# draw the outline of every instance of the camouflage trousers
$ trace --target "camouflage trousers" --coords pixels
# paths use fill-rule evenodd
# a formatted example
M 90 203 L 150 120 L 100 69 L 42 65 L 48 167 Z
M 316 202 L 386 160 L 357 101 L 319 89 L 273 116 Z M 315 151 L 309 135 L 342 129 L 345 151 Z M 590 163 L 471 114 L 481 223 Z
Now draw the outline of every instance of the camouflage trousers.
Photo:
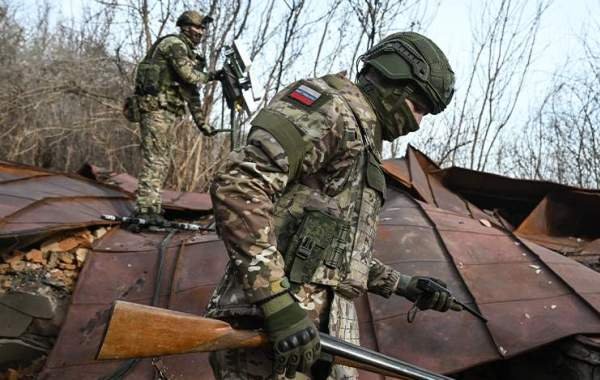
M 160 194 L 165 180 L 168 173 L 170 157 L 170 150 L 172 143 L 172 135 L 170 129 L 177 123 L 178 116 L 174 113 L 164 109 L 158 109 L 158 110 L 142 113 L 140 122 L 141 134 L 141 149 L 143 162 L 143 166 L 141 172 L 138 177 L 138 187 L 136 193 L 136 211 L 143 213 L 162 213 L 162 204 Z
M 332 335 L 355 344 L 359 344 L 358 326 L 356 313 L 353 301 L 333 293 L 327 287 L 315 285 L 303 285 L 294 296 L 298 302 L 321 331 L 327 332 Z M 286 379 L 284 375 L 272 376 L 272 352 L 270 347 L 261 349 L 243 349 L 218 351 L 210 354 L 210 361 L 215 378 L 219 380 L 282 380 Z M 335 365 L 326 380 L 355 380 L 359 377 L 356 369 L 344 366 Z M 293 379 L 300 380 L 310 380 L 311 376 L 298 372 Z M 325 380 L 316 378 L 312 380 Z

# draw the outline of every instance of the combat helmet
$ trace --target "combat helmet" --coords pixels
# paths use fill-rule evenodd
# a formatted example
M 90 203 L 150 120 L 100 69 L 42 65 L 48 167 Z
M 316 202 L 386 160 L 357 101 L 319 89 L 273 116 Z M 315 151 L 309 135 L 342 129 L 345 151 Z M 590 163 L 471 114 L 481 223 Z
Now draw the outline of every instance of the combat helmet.
M 381 41 L 359 57 L 362 62 L 374 68 L 382 75 L 389 79 L 410 81 L 420 89 L 430 103 L 432 114 L 437 114 L 443 111 L 450 102 L 454 93 L 455 76 L 445 55 L 435 43 L 421 34 L 413 32 L 401 32 L 392 34 Z
M 190 10 L 188 11 L 184 11 L 178 18 L 176 22 L 176 26 L 181 27 L 189 25 L 199 27 L 205 27 L 209 23 L 213 21 L 212 17 L 203 15 L 199 12 L 194 10 Z

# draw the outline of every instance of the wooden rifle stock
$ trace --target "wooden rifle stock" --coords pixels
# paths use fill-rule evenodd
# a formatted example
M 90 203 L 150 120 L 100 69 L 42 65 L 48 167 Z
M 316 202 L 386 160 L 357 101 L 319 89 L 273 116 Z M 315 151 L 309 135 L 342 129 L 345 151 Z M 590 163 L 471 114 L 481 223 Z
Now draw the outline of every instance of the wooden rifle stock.
M 244 348 L 254 348 L 269 344 L 266 336 L 257 331 L 233 329 L 227 322 L 155 307 L 116 300 L 112 312 L 97 359 L 124 359 L 160 356 L 196 352 L 207 352 L 227 349 Z M 321 332 L 321 343 L 323 352 L 332 356 L 335 363 L 362 369 L 401 379 L 442 380 L 451 379 L 370 350 L 341 341 Z

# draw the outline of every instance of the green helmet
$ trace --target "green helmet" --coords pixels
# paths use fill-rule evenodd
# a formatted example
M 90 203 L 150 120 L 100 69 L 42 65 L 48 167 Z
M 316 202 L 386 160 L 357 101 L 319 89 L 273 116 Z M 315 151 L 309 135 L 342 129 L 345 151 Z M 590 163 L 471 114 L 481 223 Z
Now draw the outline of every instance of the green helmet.
M 454 74 L 446 57 L 439 47 L 432 41 L 423 35 L 413 32 L 401 32 L 390 35 L 371 48 L 359 58 L 367 65 L 374 67 L 378 72 L 387 78 L 394 80 L 405 80 L 410 81 L 417 86 L 428 99 L 432 107 L 431 113 L 436 114 L 442 112 L 450 102 L 454 93 Z
M 209 23 L 213 21 L 212 17 L 202 15 L 199 11 L 189 10 L 191 11 L 186 11 L 181 14 L 178 18 L 176 22 L 176 26 L 181 27 L 189 25 L 199 27 L 205 26 Z

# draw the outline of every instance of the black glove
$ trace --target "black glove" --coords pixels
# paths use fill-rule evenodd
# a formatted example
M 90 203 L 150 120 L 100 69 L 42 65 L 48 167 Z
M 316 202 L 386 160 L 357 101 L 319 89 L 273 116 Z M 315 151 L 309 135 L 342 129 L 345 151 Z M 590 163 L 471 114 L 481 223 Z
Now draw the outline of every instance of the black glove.
M 420 279 L 427 279 L 435 282 L 445 288 L 446 288 L 446 284 L 442 281 L 435 278 L 423 276 L 414 276 L 400 275 L 400 279 L 396 289 L 395 293 L 402 296 L 415 303 L 419 310 L 425 310 L 432 309 L 441 312 L 445 312 L 452 308 L 455 310 L 460 310 L 460 306 L 455 303 L 454 297 L 447 291 L 441 291 L 425 292 L 417 287 L 417 281 Z
M 284 374 L 288 378 L 294 378 L 297 371 L 309 374 L 313 363 L 319 358 L 320 350 L 319 332 L 306 313 L 288 292 L 279 295 L 261 305 L 265 318 L 265 331 L 270 341 L 273 345 L 274 360 L 273 365 L 273 373 L 280 375 Z
M 226 72 L 222 69 L 214 71 L 209 71 L 208 74 L 208 81 L 211 81 L 220 80 L 224 77 L 225 73 Z
M 206 123 L 206 119 L 203 112 L 201 110 L 191 111 L 192 117 L 196 126 L 204 136 L 213 136 L 215 133 L 211 126 L 210 125 Z

